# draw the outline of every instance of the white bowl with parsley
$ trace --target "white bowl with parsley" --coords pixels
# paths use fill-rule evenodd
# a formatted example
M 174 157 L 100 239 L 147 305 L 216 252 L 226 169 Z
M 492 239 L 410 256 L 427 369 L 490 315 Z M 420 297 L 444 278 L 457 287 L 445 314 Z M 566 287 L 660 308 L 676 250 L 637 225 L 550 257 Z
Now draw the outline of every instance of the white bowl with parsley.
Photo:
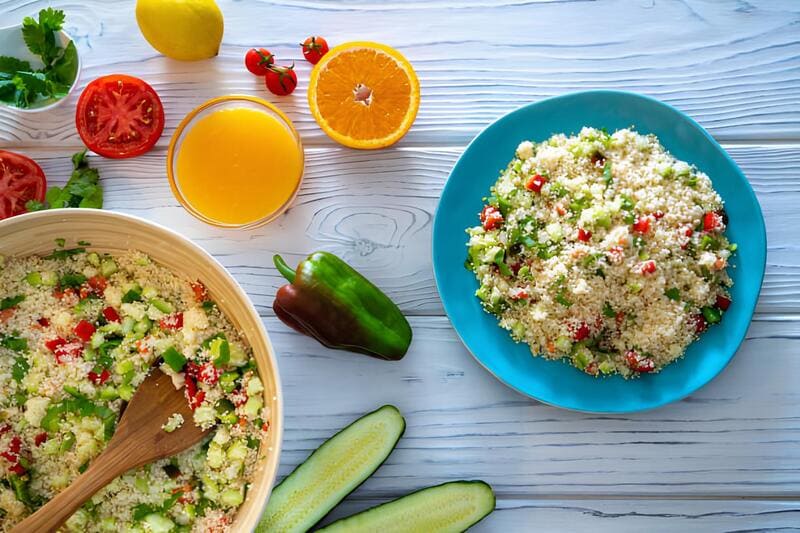
M 80 59 L 74 41 L 63 29 L 65 18 L 64 11 L 48 8 L 40 11 L 37 17 L 27 17 L 19 24 L 0 28 L 0 105 L 28 112 L 38 112 L 52 109 L 67 99 L 76 86 L 80 69 Z

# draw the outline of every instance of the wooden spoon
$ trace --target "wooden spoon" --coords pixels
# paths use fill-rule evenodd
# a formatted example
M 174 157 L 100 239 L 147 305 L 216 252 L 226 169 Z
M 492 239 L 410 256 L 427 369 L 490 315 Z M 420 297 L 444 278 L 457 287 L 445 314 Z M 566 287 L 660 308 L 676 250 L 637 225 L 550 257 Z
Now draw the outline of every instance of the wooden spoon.
M 54 531 L 60 526 L 95 493 L 120 475 L 132 469 L 181 452 L 200 441 L 210 430 L 203 430 L 194 424 L 192 411 L 182 390 L 176 390 L 170 377 L 157 369 L 153 369 L 138 389 L 123 412 L 113 437 L 103 452 L 92 461 L 90 467 L 70 485 L 37 511 L 12 529 L 12 533 L 41 533 Z M 175 412 L 183 416 L 184 422 L 179 428 L 169 433 L 163 430 L 162 426 Z

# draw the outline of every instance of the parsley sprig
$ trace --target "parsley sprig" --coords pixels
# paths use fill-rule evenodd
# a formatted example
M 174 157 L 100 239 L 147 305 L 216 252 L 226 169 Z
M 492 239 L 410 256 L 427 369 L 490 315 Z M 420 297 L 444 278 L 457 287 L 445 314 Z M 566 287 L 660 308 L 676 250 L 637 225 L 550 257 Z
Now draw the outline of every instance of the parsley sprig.
M 51 208 L 68 208 L 72 207 L 91 208 L 103 208 L 103 190 L 99 182 L 99 173 L 97 169 L 90 167 L 86 156 L 87 150 L 72 155 L 73 169 L 71 177 L 63 187 L 53 186 L 49 188 L 46 194 L 46 204 L 34 200 L 28 201 L 26 207 L 28 211 L 36 211 Z
M 78 63 L 77 51 L 73 41 L 69 41 L 66 47 L 61 47 L 56 40 L 56 33 L 62 29 L 65 19 L 64 11 L 47 8 L 40 11 L 37 20 L 29 16 L 23 20 L 22 29 L 23 39 L 31 53 L 39 57 L 44 65 L 41 69 L 34 69 L 30 62 L 9 56 L 0 56 L 0 100 L 22 108 L 27 108 L 41 97 L 57 99 L 64 97 L 77 77 Z

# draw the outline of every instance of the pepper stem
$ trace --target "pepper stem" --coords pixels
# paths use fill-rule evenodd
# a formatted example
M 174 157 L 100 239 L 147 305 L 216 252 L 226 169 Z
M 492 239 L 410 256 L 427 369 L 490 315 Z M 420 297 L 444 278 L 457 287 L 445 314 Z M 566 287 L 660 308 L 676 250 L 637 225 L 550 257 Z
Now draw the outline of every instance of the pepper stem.
M 277 269 L 290 283 L 294 283 L 296 275 L 295 270 L 290 267 L 279 254 L 273 255 L 273 260 L 274 264 Z

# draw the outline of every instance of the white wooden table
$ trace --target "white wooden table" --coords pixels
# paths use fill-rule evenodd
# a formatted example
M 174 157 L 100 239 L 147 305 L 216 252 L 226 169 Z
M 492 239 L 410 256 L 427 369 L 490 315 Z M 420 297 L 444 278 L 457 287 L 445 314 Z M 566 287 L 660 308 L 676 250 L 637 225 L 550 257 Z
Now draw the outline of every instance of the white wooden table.
M 475 529 L 482 531 L 683 531 L 800 530 L 800 152 L 800 1 L 688 1 L 648 0 L 618 1 L 432 0 L 377 2 L 362 0 L 220 0 L 227 29 L 219 58 L 186 64 L 161 57 L 145 43 L 136 26 L 133 1 L 54 2 L 67 10 L 67 30 L 76 38 L 83 63 L 80 85 L 103 74 L 122 72 L 145 78 L 161 94 L 168 124 L 157 148 L 144 156 L 122 161 L 92 159 L 101 170 L 107 208 L 139 215 L 176 229 L 213 253 L 245 287 L 263 317 L 278 355 L 286 401 L 285 438 L 280 474 L 285 475 L 321 441 L 356 416 L 387 402 L 397 405 L 407 417 L 408 431 L 386 464 L 336 511 L 336 517 L 421 487 L 466 477 L 489 481 L 498 494 L 498 510 Z M 627 416 L 599 416 L 573 413 L 545 406 L 507 389 L 481 368 L 459 342 L 443 313 L 431 272 L 430 234 L 437 199 L 448 172 L 468 141 L 486 124 L 517 106 L 552 95 L 588 88 L 624 88 L 655 96 L 689 113 L 722 143 L 751 180 L 765 213 L 769 243 L 767 272 L 758 309 L 746 340 L 730 367 L 714 382 L 686 400 L 652 412 Z M 207 98 L 230 93 L 254 94 L 275 102 L 295 120 L 307 149 L 306 181 L 291 211 L 267 227 L 249 232 L 220 231 L 192 219 L 171 196 L 165 175 L 165 148 L 180 118 Z M 340 148 L 321 133 L 308 112 L 305 93 L 309 70 L 296 44 L 310 34 L 324 35 L 333 44 L 351 40 L 377 40 L 398 47 L 413 62 L 422 83 L 422 106 L 411 133 L 394 148 L 368 153 Z M 409 354 L 397 364 L 326 349 L 284 327 L 270 311 L 275 290 L 284 282 L 270 262 L 276 251 L 293 263 L 317 248 L 340 254 L 387 291 L 409 316 L 416 336 Z M 67 179 L 70 155 L 83 146 L 75 130 L 73 101 L 50 113 L 31 116 L 0 110 L 0 146 L 37 158 L 52 183 Z M 301 85 L 292 97 L 273 97 L 242 67 L 243 54 L 253 45 L 266 46 L 283 61 L 296 61 Z M 12 24 L 51 2 L 10 0 L 0 2 L 0 25 Z

